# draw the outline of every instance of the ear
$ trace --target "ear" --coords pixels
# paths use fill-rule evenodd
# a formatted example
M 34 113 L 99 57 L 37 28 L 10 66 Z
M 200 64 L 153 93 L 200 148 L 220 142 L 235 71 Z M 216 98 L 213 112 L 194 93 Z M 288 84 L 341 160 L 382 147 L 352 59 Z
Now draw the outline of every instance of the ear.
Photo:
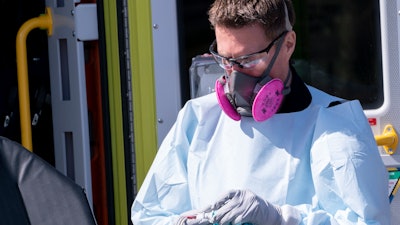
M 285 36 L 285 41 L 283 47 L 284 52 L 285 52 L 289 59 L 291 57 L 295 49 L 296 43 L 296 33 L 293 31 L 289 31 Z

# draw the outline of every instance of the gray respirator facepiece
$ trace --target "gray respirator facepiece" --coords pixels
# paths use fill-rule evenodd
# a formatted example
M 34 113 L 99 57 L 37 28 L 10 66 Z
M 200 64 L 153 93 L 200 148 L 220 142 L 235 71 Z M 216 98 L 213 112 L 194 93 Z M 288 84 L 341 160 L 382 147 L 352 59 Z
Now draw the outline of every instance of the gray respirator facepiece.
M 265 71 L 261 77 L 254 77 L 234 70 L 229 76 L 225 75 L 218 79 L 216 82 L 215 88 L 219 104 L 225 113 L 234 120 L 240 120 L 241 116 L 253 117 L 255 121 L 265 121 L 276 113 L 280 107 L 284 96 L 290 92 L 290 88 L 287 84 L 291 76 L 291 71 L 289 70 L 286 80 L 283 82 L 279 79 L 270 77 L 269 73 L 271 66 L 269 66 Z M 270 65 L 274 63 L 271 61 Z

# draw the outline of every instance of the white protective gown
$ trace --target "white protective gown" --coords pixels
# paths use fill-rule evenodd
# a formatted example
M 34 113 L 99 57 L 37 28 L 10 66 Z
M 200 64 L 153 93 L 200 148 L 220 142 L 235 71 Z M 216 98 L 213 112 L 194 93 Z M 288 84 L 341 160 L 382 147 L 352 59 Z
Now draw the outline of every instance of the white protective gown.
M 234 189 L 249 189 L 264 199 L 283 208 L 283 213 L 292 213 L 303 225 L 336 224 L 372 224 L 388 225 L 390 219 L 388 195 L 388 175 L 381 159 L 371 130 L 358 101 L 350 101 L 331 107 L 327 107 L 329 103 L 339 99 L 309 86 L 313 102 L 305 109 L 298 112 L 277 114 L 265 122 L 256 122 L 250 117 L 242 117 L 241 121 L 234 121 L 225 115 L 218 104 L 215 93 L 188 101 L 179 114 L 176 122 L 163 142 L 132 206 L 131 217 L 134 225 L 175 224 L 180 214 L 193 209 L 200 210 L 220 199 L 228 191 Z

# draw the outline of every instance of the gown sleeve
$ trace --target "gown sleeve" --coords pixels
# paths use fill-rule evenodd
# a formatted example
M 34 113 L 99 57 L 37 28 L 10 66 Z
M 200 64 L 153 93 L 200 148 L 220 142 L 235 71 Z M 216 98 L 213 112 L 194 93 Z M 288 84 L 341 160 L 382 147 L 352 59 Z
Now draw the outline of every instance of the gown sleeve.
M 189 210 L 192 208 L 189 194 L 187 174 L 187 166 L 188 150 L 196 128 L 197 127 L 198 119 L 196 114 L 190 101 L 179 113 L 175 123 L 163 141 L 139 191 L 131 207 L 131 219 L 134 225 L 160 225 L 175 224 L 180 216 L 181 213 Z
M 179 113 L 175 123 L 164 139 L 150 168 L 131 207 L 131 219 L 134 225 L 160 225 L 175 224 L 179 218 L 181 213 L 192 210 L 192 203 L 191 196 L 189 192 L 187 163 L 190 146 L 199 126 L 206 121 L 211 121 L 208 117 L 209 113 L 216 114 L 221 113 L 213 95 L 209 95 L 195 100 L 188 101 Z M 217 115 L 211 122 L 218 119 Z
M 388 194 L 388 174 L 381 158 L 370 127 L 358 101 L 350 101 L 333 107 L 321 109 L 316 122 L 313 144 L 311 148 L 311 169 L 316 195 L 312 205 L 302 210 L 303 224 L 371 224 L 390 225 L 390 214 Z

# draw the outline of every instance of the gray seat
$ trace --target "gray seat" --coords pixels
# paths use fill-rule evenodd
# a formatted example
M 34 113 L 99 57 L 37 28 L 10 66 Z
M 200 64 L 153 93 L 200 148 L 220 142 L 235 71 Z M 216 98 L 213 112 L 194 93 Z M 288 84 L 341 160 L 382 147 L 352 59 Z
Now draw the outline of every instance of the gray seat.
M 83 188 L 78 185 L 69 178 L 65 176 L 58 171 L 51 165 L 33 153 L 28 151 L 18 143 L 0 136 L 0 224 L 5 225 L 59 225 L 95 225 L 96 221 L 94 217 Z

